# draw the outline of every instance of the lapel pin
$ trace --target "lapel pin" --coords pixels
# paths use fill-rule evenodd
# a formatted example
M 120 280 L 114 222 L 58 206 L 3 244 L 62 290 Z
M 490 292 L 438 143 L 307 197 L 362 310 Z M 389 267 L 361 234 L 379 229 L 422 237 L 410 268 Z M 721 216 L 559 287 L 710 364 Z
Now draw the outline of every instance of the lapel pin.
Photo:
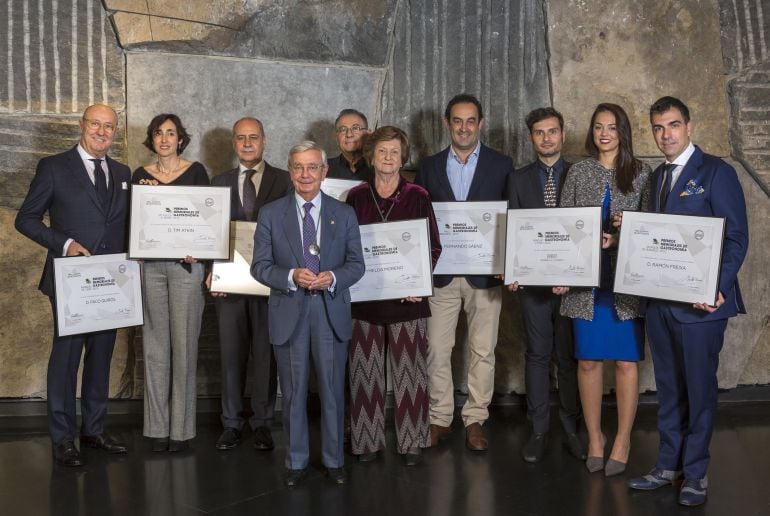
M 334 225 L 335 224 L 335 220 L 333 219 L 331 219 L 330 222 L 331 225 Z

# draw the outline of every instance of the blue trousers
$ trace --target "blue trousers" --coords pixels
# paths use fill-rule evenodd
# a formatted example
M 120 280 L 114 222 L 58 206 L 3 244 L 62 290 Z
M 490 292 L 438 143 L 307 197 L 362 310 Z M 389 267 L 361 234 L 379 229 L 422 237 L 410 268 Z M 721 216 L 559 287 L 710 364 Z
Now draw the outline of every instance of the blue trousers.
M 660 439 L 657 468 L 667 470 L 683 470 L 685 479 L 700 479 L 706 476 L 710 456 L 708 451 L 717 407 L 718 384 L 717 372 L 727 319 L 684 324 L 676 320 L 671 311 L 671 304 L 652 300 L 646 312 L 646 328 L 652 355 L 659 407 L 657 422 Z
M 303 302 L 298 324 L 289 340 L 283 344 L 274 346 L 274 350 L 282 396 L 283 425 L 287 451 L 285 466 L 290 469 L 303 469 L 309 464 L 309 440 L 307 410 L 307 397 L 310 363 L 312 359 L 316 374 L 321 405 L 321 427 L 322 461 L 327 468 L 338 468 L 344 465 L 343 435 L 344 431 L 344 400 L 345 368 L 349 343 L 337 340 L 328 320 L 322 295 L 306 297 Z

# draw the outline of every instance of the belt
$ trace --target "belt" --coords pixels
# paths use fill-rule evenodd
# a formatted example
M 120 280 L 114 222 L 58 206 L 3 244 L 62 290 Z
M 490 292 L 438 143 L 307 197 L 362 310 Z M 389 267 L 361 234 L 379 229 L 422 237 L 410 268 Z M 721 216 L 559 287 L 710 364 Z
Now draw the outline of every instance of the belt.
M 319 290 L 311 290 L 305 289 L 304 292 L 306 296 L 316 296 L 322 294 L 323 291 Z

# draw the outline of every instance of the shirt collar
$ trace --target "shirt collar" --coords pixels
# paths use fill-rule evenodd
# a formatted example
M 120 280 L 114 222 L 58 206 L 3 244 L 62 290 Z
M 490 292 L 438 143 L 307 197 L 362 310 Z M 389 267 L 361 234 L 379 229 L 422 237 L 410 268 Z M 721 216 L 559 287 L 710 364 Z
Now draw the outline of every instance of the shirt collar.
M 82 160 L 84 161 L 96 159 L 101 159 L 101 160 L 106 162 L 106 154 L 105 156 L 101 158 L 97 158 L 91 155 L 84 149 L 80 143 L 78 143 L 77 148 L 77 150 Z
M 258 173 L 258 174 L 263 172 L 265 167 L 265 162 L 263 158 L 253 169 Z M 244 174 L 248 170 L 253 170 L 244 166 L 243 164 L 239 163 L 239 174 Z
M 322 193 L 320 190 L 317 195 L 312 199 L 308 202 L 311 202 L 316 210 L 320 212 Z M 296 204 L 301 208 L 307 201 L 295 192 L 294 195 Z
M 673 164 L 679 166 L 684 166 L 691 157 L 695 150 L 694 143 L 690 142 L 686 149 L 676 158 L 672 162 L 666 161 L 666 164 Z
M 554 171 L 558 173 L 562 171 L 564 167 L 564 160 L 560 157 L 551 167 Z M 542 160 L 538 159 L 537 161 L 538 165 L 540 171 L 547 172 L 549 166 L 545 164 Z
M 479 139 L 476 146 L 467 159 L 470 160 L 471 156 L 478 158 L 480 150 L 481 143 Z M 455 153 L 454 149 L 450 143 L 449 150 L 450 156 L 456 161 L 461 164 L 464 164 L 460 159 L 458 155 Z

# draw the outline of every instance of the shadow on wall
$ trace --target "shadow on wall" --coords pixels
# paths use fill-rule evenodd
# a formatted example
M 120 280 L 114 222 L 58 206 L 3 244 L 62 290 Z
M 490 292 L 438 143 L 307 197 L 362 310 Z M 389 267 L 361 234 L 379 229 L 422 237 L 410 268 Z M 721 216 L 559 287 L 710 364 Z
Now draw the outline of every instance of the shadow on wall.
M 439 131 L 443 130 L 443 114 L 433 109 L 425 109 L 414 112 L 410 118 L 408 128 L 403 128 L 407 131 L 411 141 L 410 159 L 405 168 L 417 170 L 419 163 L 424 157 L 429 156 L 439 151 L 440 149 L 431 148 L 432 142 L 440 140 L 441 134 L 436 134 L 437 126 Z M 437 119 L 439 122 L 438 126 L 434 123 Z
M 204 133 L 201 138 L 199 156 L 202 163 L 204 163 L 211 178 L 234 167 L 234 152 L 232 148 L 232 133 L 230 129 L 220 128 L 215 128 Z
M 336 143 L 334 125 L 333 120 L 325 119 L 321 119 L 310 123 L 307 130 L 303 134 L 303 138 L 314 141 L 322 147 L 327 152 L 327 158 L 333 157 L 338 155 L 340 151 Z M 289 148 L 299 142 L 287 142 L 288 144 L 285 150 L 288 157 Z

